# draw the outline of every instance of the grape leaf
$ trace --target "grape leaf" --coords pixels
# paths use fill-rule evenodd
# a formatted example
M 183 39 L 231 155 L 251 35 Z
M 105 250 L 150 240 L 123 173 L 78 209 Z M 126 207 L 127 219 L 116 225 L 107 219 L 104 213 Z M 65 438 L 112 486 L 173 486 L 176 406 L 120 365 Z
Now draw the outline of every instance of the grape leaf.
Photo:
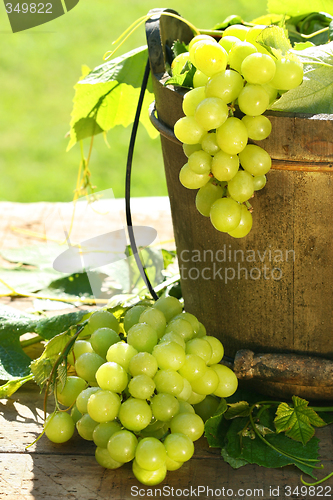
M 304 445 L 313 437 L 315 431 L 312 426 L 321 427 L 326 425 L 325 423 L 313 409 L 308 407 L 308 402 L 300 397 L 294 396 L 292 398 L 294 406 L 290 407 L 287 403 L 281 403 L 278 408 L 276 414 L 277 415 L 274 421 L 277 433 L 285 432 L 288 437 L 300 442 Z
M 95 68 L 75 85 L 75 95 L 71 121 L 70 140 L 67 150 L 71 148 L 77 141 L 107 131 L 116 125 L 127 126 L 133 122 L 135 114 L 142 81 L 148 57 L 147 47 L 141 47 L 112 60 L 111 60 Z M 150 122 L 148 115 L 148 107 L 154 99 L 150 84 L 146 91 L 140 119 L 151 137 L 157 137 L 158 133 Z
M 286 34 L 284 29 L 278 26 L 269 26 L 261 31 L 261 32 L 255 41 L 267 49 L 269 48 L 273 50 L 273 55 L 277 55 L 279 53 L 283 54 L 283 55 L 291 49 L 291 45 L 289 40 Z
M 296 51 L 297 56 L 303 64 L 304 68 L 304 78 L 302 83 L 299 87 L 290 90 L 282 95 L 269 109 L 301 113 L 326 114 L 333 113 L 333 41 L 327 44 L 308 48 L 301 51 Z
M 205 436 L 207 440 L 210 447 L 215 447 L 222 448 L 224 441 L 226 432 L 230 424 L 224 420 L 223 415 L 227 409 L 227 405 L 225 399 L 221 399 L 220 403 L 214 415 L 207 420 L 205 424 Z
M 277 448 L 276 450 L 269 446 L 257 436 L 253 439 L 243 435 L 240 439 L 240 435 L 249 422 L 247 417 L 233 419 L 226 435 L 225 450 L 223 456 L 226 454 L 236 460 L 237 468 L 241 465 L 240 461 L 252 463 L 269 468 L 279 468 L 284 466 L 293 464 L 307 474 L 313 477 L 313 466 L 317 464 L 318 458 L 319 440 L 314 437 L 304 446 L 300 443 L 292 440 L 283 434 L 269 434 L 265 438 L 271 445 Z M 266 427 L 271 428 L 273 423 L 273 412 L 267 411 L 260 416 L 260 423 Z M 315 460 L 310 466 L 305 462 L 310 459 Z M 227 460 L 232 465 L 232 460 Z M 290 455 L 286 457 L 283 453 Z
M 30 372 L 30 365 L 31 359 L 23 350 L 20 343 L 20 336 L 25 333 L 32 332 L 39 334 L 42 338 L 47 340 L 58 334 L 67 330 L 70 326 L 79 322 L 87 313 L 86 311 L 79 311 L 55 316 L 48 318 L 39 319 L 32 315 L 25 314 L 7 306 L 0 306 L 0 380 L 10 380 L 14 378 L 27 376 Z
M 286 14 L 294 16 L 302 14 L 308 14 L 309 11 L 316 12 L 323 12 L 328 13 L 333 15 L 333 5 L 331 0 L 312 0 L 309 7 L 309 3 L 302 0 L 268 0 L 267 8 L 269 12 L 277 14 Z
M 191 63 L 187 61 L 185 65 L 180 74 L 177 74 L 169 78 L 165 81 L 165 85 L 171 85 L 183 87 L 188 88 L 192 88 L 193 86 L 193 77 L 195 73 L 196 69 Z
M 228 410 L 225 412 L 224 417 L 228 420 L 238 417 L 244 417 L 249 415 L 250 413 L 250 406 L 248 402 L 246 401 L 239 401 L 239 402 L 231 404 L 229 406 Z

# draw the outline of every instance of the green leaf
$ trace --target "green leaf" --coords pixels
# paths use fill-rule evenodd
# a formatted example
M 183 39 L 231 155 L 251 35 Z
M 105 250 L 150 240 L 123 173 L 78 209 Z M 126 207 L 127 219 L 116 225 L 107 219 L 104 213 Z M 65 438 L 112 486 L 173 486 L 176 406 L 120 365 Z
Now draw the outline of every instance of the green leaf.
M 284 29 L 280 27 L 276 26 L 269 26 L 261 31 L 261 32 L 255 41 L 267 49 L 272 49 L 274 55 L 278 56 L 280 54 L 284 55 L 292 48 L 289 40 Z
M 0 250 L 0 255 L 5 259 L 10 262 L 24 264 L 36 267 L 36 268 L 49 270 L 52 269 L 52 264 L 55 258 L 58 257 L 60 251 L 59 248 L 60 248 L 58 244 L 54 244 L 48 243 L 48 245 L 44 244 L 32 246 L 24 246 L 16 248 L 8 248 Z
M 30 365 L 31 359 L 23 350 L 20 343 L 20 336 L 25 333 L 34 332 L 38 334 L 45 339 L 50 339 L 54 336 L 66 330 L 72 325 L 77 323 L 88 313 L 85 311 L 81 311 L 55 316 L 48 318 L 39 319 L 31 315 L 27 315 L 7 306 L 0 306 L 0 380 L 10 380 L 19 377 L 26 377 L 30 372 Z
M 185 43 L 178 40 L 177 40 L 173 43 L 172 48 L 172 50 L 174 57 L 177 57 L 179 54 L 188 52 L 188 49 Z
M 165 81 L 165 85 L 171 85 L 188 88 L 192 88 L 193 86 L 193 77 L 195 73 L 196 69 L 193 65 L 193 64 L 187 61 L 185 65 L 180 74 L 175 75 L 171 77 Z
M 229 463 L 229 465 L 235 469 L 237 469 L 243 466 L 248 465 L 249 462 L 243 459 L 235 458 L 228 453 L 226 448 L 222 448 L 221 452 L 221 456 L 222 456 L 225 462 Z
M 325 45 L 307 48 L 301 51 L 296 51 L 297 56 L 303 64 L 304 68 L 304 80 L 300 86 L 285 93 L 272 105 L 270 109 L 291 112 L 320 114 L 321 113 L 328 114 L 333 113 L 333 41 Z
M 299 51 L 303 50 L 307 48 L 313 47 L 315 45 L 312 42 L 308 41 L 306 42 L 298 42 L 294 44 L 293 48 L 294 50 Z
M 97 67 L 75 85 L 74 107 L 72 113 L 70 136 L 70 141 L 67 149 L 69 150 L 76 142 L 108 130 L 117 125 L 126 127 L 132 123 L 134 118 L 148 55 L 147 47 L 141 47 L 111 60 Z M 150 86 L 146 91 L 140 120 L 147 130 L 151 137 L 157 137 L 158 133 L 150 122 L 148 115 L 148 107 L 154 99 Z
M 15 293 L 24 295 L 25 294 L 38 291 L 46 287 L 55 279 L 59 277 L 59 273 L 53 269 L 37 269 L 17 268 L 13 269 L 3 268 L 0 267 L 0 295 L 13 295 L 15 289 Z
M 323 12 L 328 13 L 333 15 L 333 5 L 331 0 L 312 0 L 310 4 L 302 0 L 268 0 L 267 6 L 269 12 L 279 14 L 285 14 L 289 15 L 294 16 L 302 14 L 308 14 L 309 11 L 316 12 Z
M 295 406 L 291 407 L 286 403 L 281 403 L 278 408 L 276 413 L 276 417 L 274 421 L 277 433 L 285 432 L 288 437 L 300 442 L 304 445 L 313 437 L 315 431 L 312 426 L 321 427 L 325 425 L 325 423 L 313 409 L 308 407 L 309 403 L 305 400 L 294 395 L 292 399 Z
M 232 421 L 226 436 L 226 444 L 225 448 L 229 456 L 237 460 L 242 460 L 269 468 L 279 468 L 288 465 L 295 464 L 300 470 L 313 477 L 313 468 L 318 462 L 319 439 L 313 437 L 304 447 L 301 443 L 291 440 L 283 434 L 270 434 L 264 438 L 272 445 L 281 451 L 277 451 L 266 444 L 257 435 L 254 440 L 247 436 L 240 438 L 240 433 L 246 428 L 249 422 L 248 417 L 237 418 Z M 273 427 L 274 409 L 263 413 L 260 418 L 261 425 L 269 428 Z M 294 457 L 286 456 L 282 453 L 293 456 Z M 309 459 L 314 460 L 314 462 L 309 462 Z
M 27 382 L 33 379 L 33 375 L 29 374 L 28 376 L 22 377 L 14 378 L 9 381 L 1 386 L 0 387 L 0 399 L 9 397 L 17 391 L 23 385 Z
M 225 399 L 221 399 L 221 401 L 214 415 L 208 419 L 205 424 L 205 436 L 207 440 L 210 447 L 217 447 L 219 448 L 223 446 L 226 432 L 230 424 L 224 420 L 223 416 L 227 409 L 227 405 Z
M 249 416 L 250 412 L 250 406 L 248 402 L 244 401 L 239 401 L 239 402 L 228 405 L 228 409 L 225 413 L 224 417 L 228 420 L 238 417 L 242 417 Z

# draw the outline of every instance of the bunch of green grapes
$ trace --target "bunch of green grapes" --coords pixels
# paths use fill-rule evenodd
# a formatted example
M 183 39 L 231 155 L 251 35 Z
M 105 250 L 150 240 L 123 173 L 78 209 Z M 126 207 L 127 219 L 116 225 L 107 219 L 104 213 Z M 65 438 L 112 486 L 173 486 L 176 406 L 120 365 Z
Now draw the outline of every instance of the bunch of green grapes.
M 238 382 L 233 371 L 220 363 L 224 353 L 223 345 L 217 338 L 207 335 L 205 328 L 194 315 L 183 311 L 181 303 L 173 296 L 159 298 L 152 306 L 137 305 L 129 309 L 124 316 L 124 332 L 120 332 L 120 326 L 114 315 L 107 311 L 100 310 L 91 315 L 86 326 L 74 344 L 69 361 L 75 367 L 76 375 L 68 376 L 64 386 L 59 383 L 57 387 L 57 402 L 72 410 L 57 411 L 48 416 L 44 427 L 46 436 L 53 442 L 62 443 L 71 438 L 76 428 L 81 438 L 93 441 L 96 446 L 95 456 L 98 463 L 107 469 L 116 469 L 131 461 L 134 475 L 142 484 L 153 485 L 162 482 L 168 471 L 176 470 L 192 457 L 194 450 L 194 442 L 204 434 L 204 423 L 217 409 L 220 399 L 231 395 L 237 390 Z
M 174 127 L 174 133 L 183 144 L 184 153 L 189 159 L 180 172 L 180 181 L 187 189 L 198 189 L 196 197 L 196 206 L 199 212 L 210 219 L 215 228 L 236 238 L 244 237 L 252 228 L 252 216 L 248 208 L 248 200 L 266 184 L 266 175 L 271 167 L 271 159 L 268 153 L 258 145 L 249 143 L 249 139 L 259 141 L 268 137 L 272 129 L 270 120 L 263 114 L 271 103 L 282 93 L 301 84 L 303 77 L 303 65 L 292 52 L 277 58 L 255 41 L 265 26 L 246 27 L 242 25 L 235 25 L 227 28 L 219 42 L 207 35 L 199 35 L 193 38 L 188 47 L 188 51 L 177 56 L 172 63 L 173 73 L 180 73 L 185 63 L 189 60 L 196 69 L 193 79 L 194 88 L 186 93 L 183 100 L 183 111 L 185 115 L 177 121 Z M 237 105 L 241 113 L 239 117 L 233 116 Z

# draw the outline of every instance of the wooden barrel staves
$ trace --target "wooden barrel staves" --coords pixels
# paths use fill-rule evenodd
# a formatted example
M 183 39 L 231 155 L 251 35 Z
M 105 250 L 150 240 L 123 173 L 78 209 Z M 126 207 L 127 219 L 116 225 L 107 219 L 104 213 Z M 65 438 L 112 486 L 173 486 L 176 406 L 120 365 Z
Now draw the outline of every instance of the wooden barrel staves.
M 178 39 L 188 44 L 193 35 L 186 23 L 172 17 L 161 16 L 158 10 L 155 16 L 146 23 L 148 45 L 155 98 L 155 109 L 151 109 L 151 119 L 160 132 L 168 189 L 181 276 L 181 284 L 186 310 L 197 315 L 206 327 L 208 333 L 216 336 L 223 342 L 227 356 L 236 357 L 235 369 L 240 378 L 251 379 L 251 370 L 242 370 L 242 357 L 238 351 L 251 350 L 258 356 L 271 353 L 270 363 L 283 364 L 283 376 L 268 370 L 257 370 L 251 385 L 269 394 L 289 396 L 295 394 L 312 399 L 333 399 L 333 344 L 332 340 L 333 268 L 333 174 L 333 115 L 306 115 L 267 112 L 272 124 L 272 135 L 259 143 L 272 157 L 272 168 L 267 177 L 267 185 L 250 200 L 253 207 L 253 228 L 246 238 L 235 239 L 214 229 L 209 219 L 201 215 L 195 208 L 195 191 L 184 188 L 179 181 L 179 171 L 186 161 L 181 145 L 173 135 L 173 125 L 183 114 L 182 109 L 183 89 L 163 85 L 168 76 L 165 69 L 173 41 Z M 318 375 L 320 365 L 328 377 L 325 384 Z M 288 379 L 288 366 L 292 369 Z

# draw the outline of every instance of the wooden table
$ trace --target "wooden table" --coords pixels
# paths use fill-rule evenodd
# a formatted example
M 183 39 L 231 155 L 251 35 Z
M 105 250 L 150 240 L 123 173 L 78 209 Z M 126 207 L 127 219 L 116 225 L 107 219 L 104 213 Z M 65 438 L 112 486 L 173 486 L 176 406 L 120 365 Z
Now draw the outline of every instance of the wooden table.
M 43 397 L 34 383 L 28 383 L 9 399 L 0 401 L 0 500 L 61 500 L 65 499 L 80 500 L 125 500 L 133 498 L 196 498 L 207 499 L 232 498 L 236 500 L 251 499 L 298 499 L 317 498 L 333 496 L 333 478 L 326 482 L 321 496 L 296 494 L 295 487 L 301 487 L 300 472 L 292 466 L 281 469 L 267 469 L 252 464 L 235 470 L 222 460 L 217 449 L 209 449 L 204 438 L 195 443 L 196 452 L 193 458 L 177 471 L 169 472 L 164 482 L 155 487 L 143 486 L 134 478 L 129 463 L 116 471 L 105 470 L 98 465 L 94 457 L 94 445 L 76 435 L 65 445 L 54 445 L 44 436 L 35 444 L 26 450 L 26 446 L 33 442 L 42 431 L 43 415 Z M 11 227 L 27 228 L 38 233 L 46 216 L 52 215 L 55 206 L 47 203 L 27 205 L 7 203 L 0 203 L 0 242 L 7 247 L 39 242 L 38 238 L 13 231 Z M 173 237 L 171 219 L 167 199 L 143 199 L 134 202 L 133 219 L 143 224 L 157 224 L 160 239 L 170 243 Z M 321 442 L 321 459 L 325 469 L 317 474 L 320 478 L 333 470 L 333 425 L 315 431 Z M 5 298 L 0 302 L 24 310 L 32 306 L 31 299 L 15 299 Z

